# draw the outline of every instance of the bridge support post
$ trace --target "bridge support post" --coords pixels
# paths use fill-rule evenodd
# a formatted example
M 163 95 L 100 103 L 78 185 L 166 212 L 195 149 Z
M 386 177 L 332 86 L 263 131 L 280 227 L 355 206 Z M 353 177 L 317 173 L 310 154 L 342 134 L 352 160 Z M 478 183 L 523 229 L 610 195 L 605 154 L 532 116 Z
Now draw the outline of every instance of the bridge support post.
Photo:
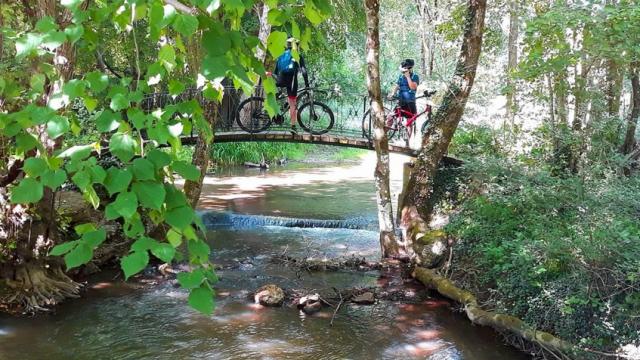
M 409 161 L 403 164 L 403 169 L 402 186 L 401 191 L 398 195 L 397 207 L 396 222 L 397 225 L 400 225 L 405 196 L 407 192 L 408 183 L 411 176 L 412 171 L 413 167 L 413 162 Z

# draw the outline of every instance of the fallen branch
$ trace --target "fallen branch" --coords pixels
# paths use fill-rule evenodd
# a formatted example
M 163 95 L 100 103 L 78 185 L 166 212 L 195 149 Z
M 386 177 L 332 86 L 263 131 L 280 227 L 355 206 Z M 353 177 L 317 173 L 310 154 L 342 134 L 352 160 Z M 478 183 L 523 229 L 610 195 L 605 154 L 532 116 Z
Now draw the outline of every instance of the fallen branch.
M 330 322 L 330 326 L 333 326 L 333 322 L 335 317 L 341 306 L 343 302 L 343 298 L 341 292 L 335 288 L 334 287 L 334 291 L 336 291 L 340 297 L 340 300 L 334 311 Z
M 451 281 L 437 274 L 432 270 L 420 267 L 416 267 L 413 273 L 413 277 L 420 281 L 426 286 L 434 289 L 444 296 L 460 303 L 464 306 L 464 310 L 467 316 L 473 323 L 485 326 L 489 326 L 499 331 L 505 331 L 513 333 L 552 352 L 556 356 L 560 355 L 563 358 L 567 358 L 566 353 L 574 354 L 579 348 L 568 342 L 558 338 L 551 334 L 528 327 L 522 320 L 513 316 L 486 311 L 480 308 L 474 295 L 470 292 L 459 288 Z

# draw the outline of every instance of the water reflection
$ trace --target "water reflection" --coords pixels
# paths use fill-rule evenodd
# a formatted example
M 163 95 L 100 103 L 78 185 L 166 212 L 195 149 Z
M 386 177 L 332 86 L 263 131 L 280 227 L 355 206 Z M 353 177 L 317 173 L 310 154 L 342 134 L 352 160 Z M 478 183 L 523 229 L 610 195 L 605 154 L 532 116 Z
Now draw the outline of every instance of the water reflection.
M 220 281 L 217 285 L 216 310 L 212 316 L 203 316 L 190 309 L 186 303 L 187 293 L 169 283 L 143 288 L 106 277 L 90 284 L 86 297 L 65 303 L 55 314 L 23 319 L 0 317 L 0 359 L 354 359 L 452 359 L 485 360 L 525 359 L 523 355 L 501 344 L 494 333 L 472 325 L 460 315 L 451 312 L 448 302 L 420 296 L 421 287 L 390 275 L 382 276 L 376 272 L 363 273 L 341 272 L 315 273 L 301 272 L 270 261 L 270 255 L 285 253 L 292 256 L 317 258 L 353 255 L 373 259 L 379 257 L 377 233 L 365 230 L 273 227 L 242 228 L 230 226 L 213 229 L 207 236 L 213 250 L 212 261 L 224 267 L 219 272 Z M 332 167 L 304 172 L 300 170 L 237 174 L 209 179 L 201 206 L 235 213 L 328 219 L 375 218 L 375 202 L 372 197 L 371 163 L 354 167 Z M 274 309 L 252 304 L 251 291 L 267 283 L 273 283 L 285 288 L 305 289 L 310 292 L 331 293 L 333 288 L 377 287 L 401 292 L 407 297 L 416 299 L 412 303 L 380 301 L 374 306 L 344 304 L 330 327 L 334 309 L 328 307 L 311 316 L 301 316 L 297 309 L 286 307 Z

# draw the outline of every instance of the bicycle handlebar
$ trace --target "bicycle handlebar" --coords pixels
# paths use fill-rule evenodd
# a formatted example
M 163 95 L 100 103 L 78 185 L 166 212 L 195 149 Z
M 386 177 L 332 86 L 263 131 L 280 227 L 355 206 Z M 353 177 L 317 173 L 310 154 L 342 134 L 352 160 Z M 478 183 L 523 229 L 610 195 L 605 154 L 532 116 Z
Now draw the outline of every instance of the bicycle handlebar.
M 438 92 L 436 91 L 438 90 L 431 91 L 431 92 L 427 90 L 422 93 L 424 94 L 415 98 L 416 99 L 425 98 L 429 98 Z M 393 96 L 390 100 L 400 100 L 399 96 L 395 95 L 397 96 Z

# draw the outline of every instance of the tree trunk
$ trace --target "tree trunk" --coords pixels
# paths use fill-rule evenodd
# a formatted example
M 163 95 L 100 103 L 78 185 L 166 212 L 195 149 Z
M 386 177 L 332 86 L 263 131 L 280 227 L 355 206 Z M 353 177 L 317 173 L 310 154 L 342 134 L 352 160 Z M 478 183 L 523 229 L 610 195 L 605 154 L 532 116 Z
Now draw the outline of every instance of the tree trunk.
M 47 251 L 56 244 L 60 237 L 54 201 L 55 193 L 48 187 L 44 187 L 42 199 L 36 205 L 26 206 L 9 204 L 9 194 L 8 187 L 4 187 L 0 193 L 0 204 L 3 210 L 0 226 L 0 242 L 15 242 L 16 247 L 0 273 L 0 277 L 11 290 L 12 294 L 2 301 L 11 308 L 18 307 L 24 312 L 34 312 L 56 304 L 66 298 L 77 296 L 80 286 L 65 275 L 61 269 L 61 264 L 46 258 Z M 47 105 L 55 93 L 59 92 L 66 80 L 71 78 L 75 64 L 75 49 L 70 43 L 66 42 L 56 49 L 55 59 L 66 59 L 66 61 L 57 61 L 54 65 L 59 78 L 47 80 L 43 94 L 37 101 L 41 107 Z M 23 0 L 25 14 L 30 22 L 34 23 L 46 16 L 52 17 L 61 29 L 67 27 L 72 18 L 71 12 L 64 8 L 58 8 L 56 1 L 49 0 L 29 1 Z M 43 146 L 41 155 L 50 156 L 60 147 L 61 143 L 50 138 L 47 133 L 46 124 L 34 128 L 34 135 L 38 136 Z M 38 155 L 34 150 L 26 156 L 33 157 Z M 11 182 L 17 180 L 15 176 Z
M 416 262 L 429 266 L 434 266 L 441 261 L 447 245 L 445 239 L 440 236 L 426 236 L 432 210 L 434 205 L 431 201 L 431 196 L 434 190 L 434 178 L 441 160 L 446 153 L 448 146 L 462 116 L 475 79 L 477 65 L 481 51 L 486 5 L 486 0 L 468 0 L 464 36 L 456 68 L 441 105 L 434 117 L 424 136 L 408 186 L 403 204 L 401 223 L 405 232 L 405 240 L 414 252 Z
M 637 126 L 638 118 L 640 115 L 640 92 L 639 63 L 636 62 L 631 65 L 630 74 L 632 89 L 631 111 L 627 123 L 627 128 L 623 144 L 621 148 L 621 152 L 626 155 L 630 154 L 633 150 L 635 146 L 635 135 Z
M 211 111 L 207 111 L 203 114 L 206 126 L 209 126 L 211 133 L 208 131 L 199 131 L 197 140 L 192 157 L 192 164 L 196 166 L 200 172 L 200 176 L 197 181 L 186 180 L 184 186 L 184 192 L 191 206 L 195 209 L 199 201 L 202 189 L 204 179 L 210 163 L 211 145 L 213 141 L 213 135 L 215 128 L 215 122 L 218 115 L 218 105 L 214 104 Z M 202 37 L 200 32 L 191 38 L 187 44 L 187 57 L 189 64 L 190 76 L 196 80 L 200 67 L 200 63 L 202 47 L 201 48 Z
M 620 108 L 620 100 L 622 89 L 623 74 L 619 66 L 615 61 L 611 59 L 607 61 L 606 78 L 606 93 L 605 95 L 607 103 L 607 112 L 610 117 L 618 116 Z
M 518 49 L 517 45 L 519 33 L 519 7 L 517 1 L 514 0 L 510 2 L 509 17 L 510 17 L 509 26 L 508 49 L 508 62 L 506 70 L 507 80 L 506 107 L 506 121 L 508 122 L 509 132 L 513 132 L 515 114 L 517 110 L 516 95 L 516 84 L 512 77 L 518 61 Z
M 367 72 L 367 85 L 374 119 L 373 124 L 373 137 L 377 160 L 374 176 L 376 188 L 382 257 L 399 257 L 401 253 L 399 244 L 396 240 L 394 224 L 389 179 L 389 160 L 388 139 L 384 129 L 385 118 L 381 95 L 379 67 L 379 0 L 365 0 L 365 6 L 367 27 L 366 50 Z
M 261 7 L 257 11 L 258 15 L 259 27 L 258 37 L 263 47 L 257 47 L 255 54 L 257 59 L 258 59 L 264 64 L 266 57 L 267 38 L 270 34 L 271 30 L 271 25 L 268 21 L 268 15 L 270 8 L 266 3 L 263 3 Z

